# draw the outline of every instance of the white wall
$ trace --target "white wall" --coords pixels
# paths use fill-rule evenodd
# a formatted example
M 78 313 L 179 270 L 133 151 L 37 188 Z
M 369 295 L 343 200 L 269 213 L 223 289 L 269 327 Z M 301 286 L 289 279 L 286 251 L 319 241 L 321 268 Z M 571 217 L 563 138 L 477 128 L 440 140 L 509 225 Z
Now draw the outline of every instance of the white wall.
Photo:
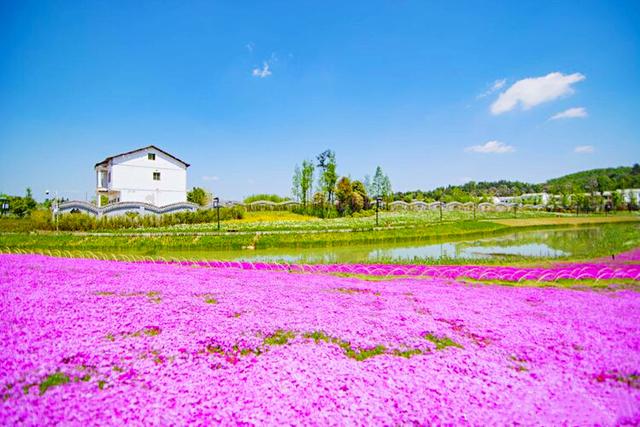
M 186 201 L 187 185 L 186 167 L 181 163 L 158 151 L 151 148 L 112 159 L 111 172 L 111 181 L 109 186 L 111 190 L 120 191 L 120 201 L 136 201 L 149 203 L 158 206 L 163 206 L 173 203 Z M 153 172 L 160 172 L 160 181 L 153 180 Z M 150 151 L 156 155 L 155 160 L 149 160 L 147 155 Z

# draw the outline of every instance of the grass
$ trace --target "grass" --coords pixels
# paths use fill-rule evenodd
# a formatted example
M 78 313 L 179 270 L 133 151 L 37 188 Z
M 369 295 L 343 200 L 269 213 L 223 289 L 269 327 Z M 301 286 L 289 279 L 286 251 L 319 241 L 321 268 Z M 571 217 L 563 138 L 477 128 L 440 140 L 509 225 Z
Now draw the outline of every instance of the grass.
M 226 221 L 225 224 L 231 227 L 241 224 L 256 223 L 263 223 L 277 221 L 316 221 L 321 220 L 316 217 L 312 216 L 303 215 L 287 211 L 260 211 L 258 212 L 246 212 L 243 219 L 235 219 Z
M 56 372 L 56 373 L 49 375 L 44 381 L 39 384 L 39 390 L 41 396 L 50 388 L 61 385 L 66 384 L 70 382 L 70 378 L 66 375 L 60 372 Z
M 288 343 L 291 338 L 292 340 L 295 336 L 295 333 L 291 331 L 279 330 L 270 335 L 266 337 L 263 341 L 264 344 L 269 346 L 278 345 L 284 345 Z
M 526 280 L 520 281 L 510 281 L 490 279 L 476 279 L 459 276 L 455 281 L 469 284 L 492 285 L 515 287 L 548 287 L 581 290 L 587 289 L 602 290 L 612 289 L 610 290 L 628 289 L 640 291 L 640 281 L 629 279 L 560 279 L 549 281 Z M 388 276 L 382 275 L 370 275 L 358 273 L 327 273 L 327 274 L 340 277 L 353 278 L 361 280 L 374 282 L 405 279 L 420 280 L 432 280 L 433 278 L 429 276 L 395 275 Z M 373 291 L 355 288 L 337 288 L 339 292 L 352 294 L 361 293 L 373 293 Z
M 543 243 L 572 255 L 565 257 L 548 257 L 499 254 L 485 258 L 440 257 L 436 258 L 386 258 L 382 255 L 364 262 L 410 264 L 515 264 L 520 265 L 568 260 L 586 260 L 628 250 L 639 244 L 640 228 L 623 224 L 638 224 L 639 216 L 620 215 L 577 217 L 539 216 L 522 219 L 499 218 L 491 221 L 459 221 L 431 222 L 431 212 L 385 213 L 381 216 L 381 227 L 373 229 L 370 218 L 343 218 L 324 220 L 307 217 L 301 220 L 290 221 L 291 216 L 301 216 L 287 212 L 257 212 L 244 223 L 253 226 L 266 218 L 271 218 L 270 224 L 282 228 L 274 231 L 251 231 L 204 234 L 185 228 L 182 233 L 158 233 L 140 234 L 104 233 L 84 234 L 46 232 L 36 233 L 0 233 L 0 252 L 38 252 L 57 251 L 56 256 L 75 256 L 131 260 L 144 256 L 148 257 L 182 259 L 186 256 L 193 260 L 227 259 L 258 254 L 252 250 L 307 248 L 320 251 L 324 248 L 354 246 L 362 245 L 361 251 L 372 249 L 366 245 L 382 246 L 403 243 L 434 244 L 453 241 L 497 237 L 517 232 L 571 226 L 571 230 L 585 230 L 589 225 L 598 224 L 591 235 L 587 232 L 582 238 L 568 239 L 551 235 L 541 241 L 539 236 L 522 234 L 523 243 Z M 601 238 L 597 229 L 623 227 L 623 231 L 610 232 Z M 498 246 L 511 244 L 511 238 L 486 242 Z M 149 298 L 151 302 L 161 303 L 161 297 Z M 321 257 L 314 257 L 320 262 L 332 262 Z M 287 262 L 288 253 L 282 254 L 282 261 Z M 451 215 L 463 213 L 450 211 Z M 278 259 L 276 254 L 271 259 Z
M 221 231 L 237 233 L 268 232 L 296 232 L 358 231 L 371 230 L 375 228 L 394 228 L 419 227 L 446 222 L 475 221 L 487 221 L 514 218 L 513 212 L 477 212 L 475 218 L 472 211 L 444 211 L 441 219 L 439 211 L 381 211 L 377 225 L 375 215 L 359 217 L 346 217 L 326 219 L 280 211 L 248 212 L 244 219 L 221 221 Z M 116 234 L 129 234 L 133 232 L 162 233 L 206 233 L 217 232 L 217 223 L 201 223 L 199 224 L 184 224 L 162 227 L 130 229 L 121 229 L 106 231 Z M 571 214 L 530 211 L 520 211 L 516 217 L 521 218 L 554 218 L 571 216 Z
M 640 215 L 609 215 L 607 216 L 586 216 L 564 217 L 548 217 L 526 218 L 516 218 L 494 219 L 492 222 L 513 227 L 530 227 L 553 226 L 565 225 L 569 226 L 574 225 L 582 225 L 631 222 L 640 222 Z
M 449 347 L 463 348 L 463 346 L 458 343 L 447 337 L 439 337 L 430 333 L 425 335 L 425 338 L 429 341 L 435 344 L 437 350 L 442 350 Z
M 498 231 L 505 231 L 507 226 L 486 222 L 468 222 L 439 223 L 422 227 L 364 230 L 347 232 L 343 231 L 308 231 L 291 233 L 257 234 L 242 234 L 236 235 L 232 233 L 209 235 L 186 234 L 174 235 L 139 235 L 133 236 L 113 234 L 101 234 L 43 233 L 22 233 L 0 234 L 0 247 L 24 249 L 62 249 L 66 250 L 119 251 L 151 255 L 161 250 L 237 250 L 249 247 L 257 249 L 280 248 L 326 247 L 358 244 L 399 242 L 421 240 L 435 240 L 455 237 L 472 236 L 488 236 Z
M 609 289 L 616 290 L 623 289 L 640 290 L 640 281 L 629 279 L 603 279 L 599 280 L 591 279 L 559 279 L 552 281 L 546 281 L 526 280 L 517 282 L 513 281 L 493 280 L 482 280 L 460 277 L 455 280 L 467 283 L 489 285 L 495 285 L 515 287 L 547 287 L 582 290 L 586 289 L 603 290 Z

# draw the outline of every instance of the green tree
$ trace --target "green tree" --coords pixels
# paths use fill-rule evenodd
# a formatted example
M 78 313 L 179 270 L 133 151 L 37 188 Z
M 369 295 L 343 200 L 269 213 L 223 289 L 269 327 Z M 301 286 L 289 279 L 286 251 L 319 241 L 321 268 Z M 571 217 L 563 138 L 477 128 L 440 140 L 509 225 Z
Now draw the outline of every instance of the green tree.
M 292 186 L 291 191 L 292 195 L 296 201 L 302 201 L 302 191 L 301 189 L 302 173 L 300 168 L 297 164 L 294 169 L 294 174 L 292 180 Z
M 366 207 L 367 209 L 369 205 L 369 200 L 365 184 L 361 181 L 355 179 L 352 183 L 352 188 L 354 196 L 359 195 L 362 200 L 362 207 L 358 209 L 351 209 L 355 212 L 361 210 Z M 354 202 L 357 206 L 359 203 Z
M 9 198 L 10 212 L 21 218 L 30 214 L 37 206 L 37 202 L 33 198 L 31 189 L 27 187 L 24 197 L 14 196 Z
M 612 206 L 613 210 L 617 210 L 621 208 L 623 204 L 624 201 L 623 196 L 620 192 L 617 191 L 613 191 L 611 195 Z
M 336 162 L 335 153 L 331 150 L 326 150 L 317 156 L 317 166 L 322 170 L 319 179 L 319 187 L 327 196 L 328 203 L 333 203 L 336 183 L 338 178 L 336 170 L 337 167 Z
M 390 178 L 386 175 L 384 175 L 384 177 L 382 181 L 382 189 L 381 194 L 386 204 L 388 210 L 390 207 L 389 203 L 393 200 L 393 193 Z
M 351 205 L 353 194 L 353 190 L 351 180 L 347 177 L 342 177 L 337 183 L 335 193 L 336 198 L 338 203 L 337 206 L 338 212 L 343 215 L 348 214 L 351 209 Z
M 300 180 L 300 189 L 302 202 L 305 207 L 312 196 L 312 191 L 314 176 L 314 166 L 312 162 L 305 160 L 302 164 L 302 168 Z
M 192 190 L 187 193 L 187 201 L 197 204 L 201 206 L 207 206 L 210 202 L 212 198 L 212 195 L 202 188 L 198 187 L 193 187 Z
M 380 166 L 377 166 L 373 179 L 370 183 L 370 188 L 368 188 L 369 193 L 374 197 L 383 196 L 383 188 L 384 180 L 385 176 Z

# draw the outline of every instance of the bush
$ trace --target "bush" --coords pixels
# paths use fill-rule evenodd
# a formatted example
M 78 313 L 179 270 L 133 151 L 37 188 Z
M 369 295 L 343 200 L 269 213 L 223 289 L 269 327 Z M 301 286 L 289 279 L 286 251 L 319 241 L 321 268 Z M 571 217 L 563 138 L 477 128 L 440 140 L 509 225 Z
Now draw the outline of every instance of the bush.
M 356 212 L 355 211 L 352 215 L 353 218 L 359 218 L 370 217 L 375 215 L 375 209 L 371 209 L 367 210 L 363 210 Z
M 249 196 L 244 199 L 244 203 L 248 204 L 257 201 L 270 201 L 275 203 L 279 203 L 290 200 L 289 198 L 279 196 L 275 194 L 255 194 L 250 196 Z
M 203 209 L 192 212 L 180 212 L 158 216 L 150 214 L 148 215 L 140 215 L 135 212 L 128 212 L 124 215 L 112 216 L 105 216 L 98 218 L 87 214 L 79 213 L 71 213 L 60 215 L 58 219 L 58 226 L 60 230 L 67 231 L 82 231 L 105 230 L 123 229 L 132 228 L 149 228 L 188 224 L 213 223 L 217 221 L 217 213 L 215 209 Z M 220 220 L 240 219 L 244 218 L 245 212 L 242 207 L 235 206 L 230 208 L 220 208 Z M 41 226 L 37 229 L 47 229 L 51 228 L 51 224 L 45 228 L 45 223 L 40 222 Z
M 50 211 L 46 210 L 35 210 L 30 214 L 31 224 L 34 229 L 45 230 L 52 229 L 52 215 Z

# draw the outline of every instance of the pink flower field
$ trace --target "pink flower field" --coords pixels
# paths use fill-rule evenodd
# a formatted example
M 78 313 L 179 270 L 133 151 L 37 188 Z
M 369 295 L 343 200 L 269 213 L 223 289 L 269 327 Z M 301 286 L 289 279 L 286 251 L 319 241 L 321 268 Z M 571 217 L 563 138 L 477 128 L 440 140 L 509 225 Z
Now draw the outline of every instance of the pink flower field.
M 640 295 L 628 281 L 637 280 L 638 264 L 588 264 L 549 269 L 516 269 L 488 267 L 449 267 L 400 273 L 392 267 L 377 266 L 379 271 L 403 277 L 377 277 L 372 281 L 328 274 L 329 270 L 347 272 L 348 267 L 314 271 L 266 267 L 251 269 L 223 266 L 138 263 L 56 258 L 34 255 L 0 255 L 0 425 L 176 425 L 241 424 L 378 425 L 437 424 L 474 425 L 516 424 L 533 425 L 640 425 Z M 484 280 L 604 279 L 627 286 L 587 289 L 498 286 L 465 279 L 460 276 Z

